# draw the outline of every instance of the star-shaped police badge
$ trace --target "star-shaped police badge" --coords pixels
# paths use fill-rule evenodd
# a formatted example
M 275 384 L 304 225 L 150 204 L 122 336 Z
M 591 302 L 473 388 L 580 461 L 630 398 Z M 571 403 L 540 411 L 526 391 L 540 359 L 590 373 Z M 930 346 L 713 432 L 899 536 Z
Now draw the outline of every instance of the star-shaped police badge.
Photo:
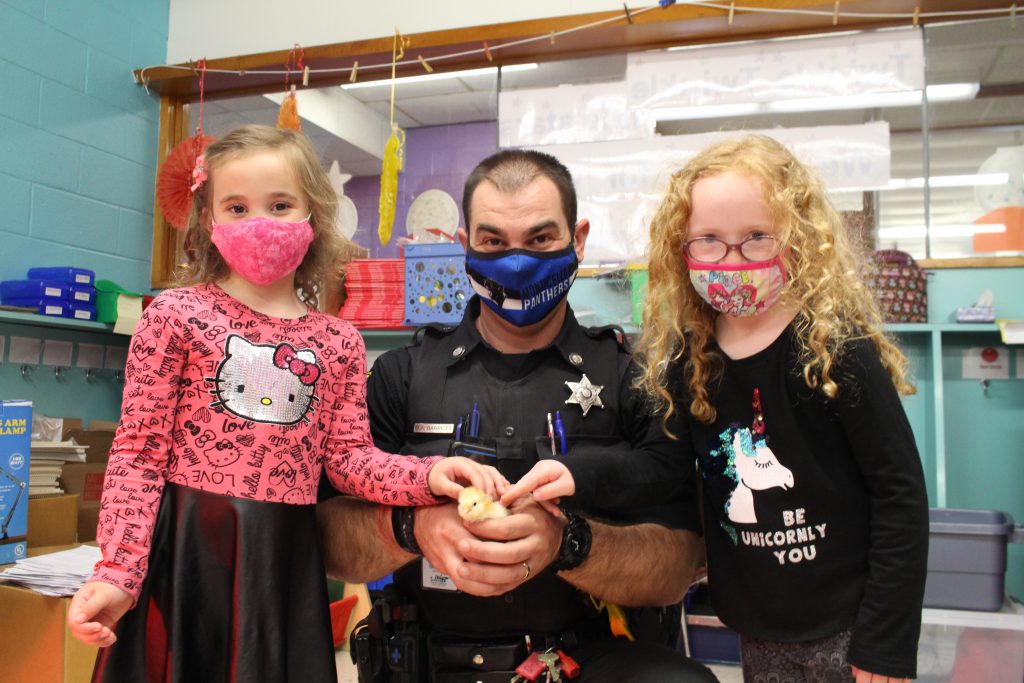
M 592 406 L 604 407 L 600 397 L 600 392 L 603 388 L 603 385 L 594 385 L 584 373 L 579 382 L 566 381 L 565 384 L 571 390 L 571 396 L 564 402 L 567 404 L 579 404 L 585 417 Z

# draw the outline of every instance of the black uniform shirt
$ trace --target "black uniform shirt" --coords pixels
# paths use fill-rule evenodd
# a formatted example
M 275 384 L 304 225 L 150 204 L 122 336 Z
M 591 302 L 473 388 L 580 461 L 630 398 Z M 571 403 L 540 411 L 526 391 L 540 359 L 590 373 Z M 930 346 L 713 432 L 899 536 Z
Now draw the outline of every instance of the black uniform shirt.
M 550 346 L 526 354 L 504 355 L 485 345 L 475 326 L 480 302 L 474 297 L 459 327 L 421 329 L 409 346 L 387 352 L 375 362 L 368 381 L 368 405 L 374 443 L 386 451 L 420 455 L 445 454 L 452 440 L 451 427 L 463 416 L 463 435 L 468 434 L 468 416 L 476 404 L 479 414 L 478 442 L 496 449 L 495 466 L 514 482 L 541 458 L 562 457 L 576 474 L 578 493 L 571 502 L 587 516 L 615 523 L 653 522 L 672 528 L 700 531 L 691 458 L 683 458 L 679 442 L 669 439 L 631 382 L 636 371 L 629 352 L 614 330 L 582 328 L 569 309 L 562 329 Z M 483 598 L 422 587 L 419 562 L 396 571 L 396 582 L 415 595 L 422 615 L 436 630 L 474 636 L 554 633 L 579 627 L 581 621 L 598 618 L 587 598 L 550 570 L 536 572 L 533 579 L 502 597 Z M 585 374 L 595 387 L 604 407 L 591 406 L 585 417 L 580 405 L 566 403 L 572 392 L 566 382 L 579 383 Z M 567 439 L 567 452 L 552 456 L 545 415 L 560 412 Z M 587 459 L 603 464 L 597 470 L 605 472 L 610 461 L 621 462 L 613 477 L 588 476 Z

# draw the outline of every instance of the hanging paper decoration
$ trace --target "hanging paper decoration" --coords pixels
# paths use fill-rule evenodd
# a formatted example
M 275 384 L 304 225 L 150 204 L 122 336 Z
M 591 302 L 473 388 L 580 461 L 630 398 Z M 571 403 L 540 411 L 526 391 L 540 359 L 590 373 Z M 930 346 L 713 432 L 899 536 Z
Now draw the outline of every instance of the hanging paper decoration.
M 398 178 L 398 173 L 404 169 L 404 151 L 405 133 L 398 125 L 392 124 L 392 132 L 387 141 L 385 147 L 381 178 L 381 189 L 379 203 L 379 213 L 378 236 L 382 245 L 386 245 L 391 238 L 396 209 Z
M 408 44 L 408 39 L 402 37 L 396 27 L 393 49 L 390 113 L 391 133 L 386 143 L 383 157 L 379 206 L 379 214 L 378 235 L 381 245 L 385 245 L 391 240 L 397 199 L 398 173 L 404 168 L 404 153 L 405 133 L 394 121 L 395 87 L 396 64 L 404 55 L 404 49 Z
M 157 196 L 161 211 L 167 220 L 173 227 L 182 230 L 186 228 L 192 206 L 194 190 L 201 186 L 201 177 L 205 169 L 194 175 L 197 170 L 197 161 L 210 143 L 215 139 L 211 136 L 201 136 L 187 139 L 175 146 L 165 160 L 157 180 Z
M 199 112 L 196 131 L 193 136 L 177 144 L 171 151 L 162 165 L 157 178 L 157 201 L 166 220 L 175 228 L 181 230 L 186 229 L 193 202 L 193 195 L 206 179 L 206 169 L 202 159 L 204 151 L 215 138 L 204 134 L 202 128 L 206 59 L 198 61 L 196 67 L 199 77 Z
M 282 129 L 301 131 L 301 120 L 297 111 L 296 86 L 290 82 L 290 75 L 293 68 L 304 75 L 308 73 L 303 62 L 304 52 L 300 45 L 296 43 L 293 48 L 286 63 L 285 84 L 286 94 L 279 110 L 276 127 Z

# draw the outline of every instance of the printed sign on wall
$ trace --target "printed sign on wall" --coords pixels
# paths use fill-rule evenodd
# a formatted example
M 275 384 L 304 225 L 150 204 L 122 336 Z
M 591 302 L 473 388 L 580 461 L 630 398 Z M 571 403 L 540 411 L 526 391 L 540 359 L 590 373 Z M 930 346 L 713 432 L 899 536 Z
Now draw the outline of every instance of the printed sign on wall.
M 984 347 L 968 348 L 963 350 L 962 371 L 963 379 L 1009 379 L 1009 354 L 1007 348 L 999 346 L 1000 347 Z

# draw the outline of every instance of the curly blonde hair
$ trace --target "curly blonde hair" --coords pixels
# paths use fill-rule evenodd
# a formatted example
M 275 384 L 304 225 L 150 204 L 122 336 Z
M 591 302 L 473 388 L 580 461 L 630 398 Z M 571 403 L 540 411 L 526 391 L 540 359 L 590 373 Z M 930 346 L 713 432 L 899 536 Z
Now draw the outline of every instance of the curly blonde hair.
M 798 310 L 793 325 L 799 344 L 803 378 L 810 389 L 819 389 L 831 399 L 841 391 L 832 370 L 847 341 L 869 339 L 874 345 L 897 390 L 907 395 L 917 391 L 906 379 L 907 358 L 883 332 L 883 321 L 874 297 L 861 278 L 862 253 L 851 241 L 820 180 L 781 144 L 766 136 L 750 134 L 711 145 L 671 177 L 669 188 L 650 225 L 649 281 L 638 355 L 643 374 L 637 383 L 652 396 L 666 423 L 675 410 L 669 386 L 681 380 L 687 384 L 692 399 L 688 412 L 702 423 L 713 423 L 717 413 L 709 400 L 708 384 L 720 374 L 723 359 L 708 348 L 714 334 L 715 311 L 700 297 L 691 284 L 683 249 L 688 235 L 693 186 L 700 179 L 731 172 L 759 180 L 764 192 L 764 199 L 774 223 L 788 280 L 776 305 L 786 305 Z M 685 357 L 680 377 L 671 377 L 670 368 L 678 368 Z
M 279 151 L 290 159 L 300 187 L 304 192 L 311 210 L 310 224 L 315 236 L 295 275 L 295 285 L 300 297 L 307 305 L 316 308 L 329 283 L 336 282 L 335 261 L 342 247 L 343 239 L 335 228 L 338 203 L 336 192 L 331 185 L 315 150 L 304 135 L 295 131 L 254 124 L 239 127 L 212 143 L 205 151 L 205 163 L 209 178 L 195 193 L 184 242 L 185 264 L 177 275 L 181 284 L 217 281 L 229 275 L 227 265 L 212 241 L 209 225 L 209 191 L 219 166 L 226 162 L 260 151 Z

